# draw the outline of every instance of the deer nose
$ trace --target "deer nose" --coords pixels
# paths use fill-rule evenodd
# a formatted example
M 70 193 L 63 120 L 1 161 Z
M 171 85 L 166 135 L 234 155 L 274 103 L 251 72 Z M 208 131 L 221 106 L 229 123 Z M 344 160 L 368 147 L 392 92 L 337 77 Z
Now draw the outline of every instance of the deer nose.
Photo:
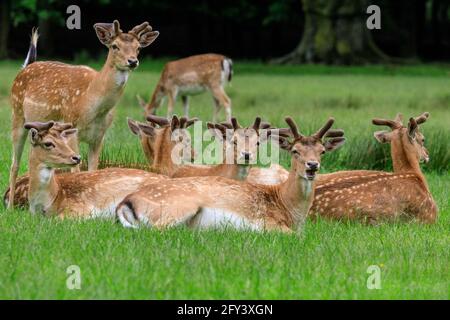
M 79 155 L 75 155 L 71 157 L 72 160 L 74 164 L 80 164 L 81 160 L 81 156 Z
M 138 66 L 139 61 L 136 59 L 128 59 L 128 65 L 130 68 L 134 68 Z
M 310 170 L 318 171 L 316 170 L 318 170 L 320 166 L 319 162 L 315 161 L 309 161 L 307 162 L 306 163 L 306 167 Z

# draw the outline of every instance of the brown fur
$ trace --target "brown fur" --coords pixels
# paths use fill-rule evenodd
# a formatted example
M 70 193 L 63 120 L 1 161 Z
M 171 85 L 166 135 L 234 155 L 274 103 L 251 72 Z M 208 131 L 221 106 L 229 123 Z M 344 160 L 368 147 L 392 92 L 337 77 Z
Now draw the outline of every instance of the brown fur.
M 196 94 L 205 91 L 209 91 L 212 95 L 214 100 L 215 108 L 213 116 L 213 122 L 215 122 L 221 106 L 224 107 L 227 115 L 227 121 L 231 121 L 231 101 L 224 90 L 224 86 L 231 78 L 232 69 L 231 68 L 232 63 L 230 59 L 222 55 L 216 54 L 203 54 L 188 57 L 167 63 L 162 71 L 160 79 L 154 91 L 150 102 L 147 104 L 141 102 L 147 115 L 155 113 L 157 108 L 160 106 L 164 97 L 168 97 L 168 117 L 172 116 L 174 107 L 178 94 L 182 96 L 185 112 L 185 116 L 188 117 L 188 96 Z M 229 70 L 224 70 L 224 63 L 229 63 Z M 192 92 L 192 88 L 196 88 L 198 92 Z
M 13 114 L 12 121 L 13 158 L 10 176 L 10 195 L 9 204 L 13 203 L 16 178 L 26 137 L 26 132 L 23 127 L 25 122 L 36 121 L 62 121 L 71 123 L 80 130 L 79 140 L 89 145 L 89 170 L 95 170 L 98 165 L 98 160 L 105 132 L 112 122 L 115 104 L 122 95 L 127 78 L 130 71 L 129 61 L 137 61 L 137 56 L 140 48 L 149 45 L 158 35 L 146 22 L 128 33 L 122 33 L 119 24 L 116 20 L 113 24 L 98 24 L 94 26 L 100 41 L 110 49 L 104 67 L 98 72 L 86 66 L 75 66 L 53 61 L 43 62 L 35 62 L 28 65 L 18 74 L 13 83 L 11 91 L 11 102 Z M 78 142 L 73 140 L 72 149 L 78 150 Z
M 322 133 L 307 137 L 294 135 L 295 140 L 291 143 L 284 137 L 272 137 L 280 143 L 280 146 L 292 154 L 292 163 L 289 178 L 282 184 L 275 186 L 258 185 L 219 177 L 202 177 L 173 179 L 146 186 L 139 191 L 126 197 L 118 207 L 117 212 L 118 217 L 124 226 L 136 227 L 142 224 L 162 228 L 183 224 L 192 227 L 196 226 L 196 219 L 201 219 L 197 216 L 203 209 L 226 210 L 258 227 L 258 229 L 277 230 L 288 232 L 295 231 L 301 227 L 311 205 L 314 194 L 314 180 L 315 172 L 320 168 L 320 157 L 325 150 L 330 151 L 340 146 L 344 141 L 343 137 L 322 143 Z M 334 120 L 330 120 L 325 127 L 330 127 Z M 292 119 L 289 118 L 294 128 Z
M 33 122 L 25 124 L 25 128 L 29 130 L 30 134 L 31 147 L 29 161 L 29 187 L 28 198 L 31 212 L 62 217 L 87 217 L 109 215 L 114 212 L 115 206 L 128 194 L 148 183 L 154 183 L 166 177 L 140 170 L 113 168 L 87 172 L 54 174 L 56 169 L 69 168 L 79 164 L 81 158 L 71 148 L 68 137 L 76 134 L 76 129 L 60 129 L 58 124 Z
M 381 220 L 391 220 L 399 218 L 413 219 L 428 223 L 434 222 L 437 217 L 437 208 L 429 189 L 425 177 L 421 171 L 419 161 L 428 161 L 428 152 L 424 146 L 424 137 L 415 124 L 416 120 L 411 118 L 407 128 L 401 122 L 401 117 L 397 116 L 396 120 L 383 120 L 375 119 L 373 123 L 388 125 L 392 128 L 392 132 L 376 132 L 375 136 L 381 143 L 391 143 L 391 154 L 393 162 L 394 174 L 380 171 L 344 171 L 331 174 L 318 180 L 315 199 L 311 210 L 312 214 L 335 219 L 367 219 L 371 222 Z M 420 123 L 424 123 L 428 115 L 427 113 L 425 119 L 418 117 Z M 416 126 L 415 131 L 410 134 L 411 126 Z

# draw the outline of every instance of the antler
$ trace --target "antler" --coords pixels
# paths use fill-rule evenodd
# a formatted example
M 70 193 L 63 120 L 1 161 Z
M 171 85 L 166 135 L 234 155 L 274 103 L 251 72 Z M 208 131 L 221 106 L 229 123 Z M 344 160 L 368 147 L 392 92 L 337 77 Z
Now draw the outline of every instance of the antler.
M 186 123 L 184 128 L 188 128 L 189 127 L 197 121 L 199 120 L 196 116 L 195 118 L 187 119 Z
M 397 129 L 401 127 L 402 127 L 402 123 L 396 120 L 383 119 L 377 118 L 372 119 L 372 121 L 373 125 L 381 125 L 390 127 L 392 129 Z M 397 115 L 397 119 L 398 118 L 402 116 Z
M 168 119 L 166 119 L 166 118 L 154 115 L 150 115 L 146 117 L 147 121 L 154 123 L 162 127 L 168 126 L 170 124 Z
M 114 35 L 112 36 L 117 36 L 122 33 L 122 30 L 120 28 L 120 24 L 118 20 L 114 20 L 113 23 L 113 27 Z
M 231 122 L 234 130 L 236 130 L 240 128 L 241 128 L 241 127 L 238 122 L 236 118 L 234 116 L 232 119 L 231 117 Z
M 322 139 L 323 137 L 331 127 L 335 121 L 333 117 L 329 118 L 323 127 L 316 132 L 313 136 L 319 139 Z
M 257 131 L 260 129 L 261 123 L 261 119 L 258 115 L 258 117 L 256 117 L 253 125 L 253 129 Z
M 417 117 L 415 117 L 415 120 L 418 125 L 422 124 L 422 123 L 426 122 L 427 118 L 428 120 L 429 114 L 428 112 L 424 112 L 423 114 Z
M 145 22 L 141 24 L 136 26 L 127 33 L 135 35 L 138 39 L 140 37 L 141 33 L 143 33 L 144 29 L 146 32 L 152 31 L 152 27 L 150 26 L 148 22 Z M 147 29 L 149 30 L 147 31 L 146 29 Z
M 57 130 L 58 131 L 62 131 L 60 132 L 73 128 L 73 124 L 71 123 L 61 123 L 58 122 L 54 123 L 53 129 Z
M 343 137 L 344 135 L 344 130 L 340 129 L 331 129 L 325 134 L 324 138 L 328 138 Z
M 174 131 L 179 128 L 181 127 L 181 123 L 179 119 L 176 115 L 174 115 L 172 116 L 171 125 L 171 130 Z
M 294 120 L 290 117 L 286 117 L 285 120 L 288 125 L 290 128 L 292 134 L 294 138 L 294 139 L 298 139 L 302 137 L 302 136 L 299 132 L 296 124 Z
M 24 124 L 24 128 L 28 130 L 33 128 L 39 131 L 47 131 L 54 126 L 55 122 L 54 121 L 50 121 L 48 122 L 28 122 Z

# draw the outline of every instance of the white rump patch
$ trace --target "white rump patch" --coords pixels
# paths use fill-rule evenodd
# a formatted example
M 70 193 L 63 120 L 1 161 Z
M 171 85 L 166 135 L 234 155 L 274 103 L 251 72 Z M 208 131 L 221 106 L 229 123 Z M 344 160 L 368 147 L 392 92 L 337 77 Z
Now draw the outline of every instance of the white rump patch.
M 261 230 L 261 225 L 254 223 L 234 212 L 228 211 L 223 209 L 215 208 L 204 208 L 193 218 L 193 227 L 200 228 L 232 228 L 242 230 Z

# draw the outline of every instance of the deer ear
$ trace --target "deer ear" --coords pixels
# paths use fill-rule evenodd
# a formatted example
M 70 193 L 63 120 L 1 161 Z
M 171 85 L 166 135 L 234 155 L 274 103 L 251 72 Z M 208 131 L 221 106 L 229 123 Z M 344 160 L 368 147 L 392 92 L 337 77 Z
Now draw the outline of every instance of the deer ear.
M 134 121 L 133 120 L 128 118 L 127 120 L 128 126 L 133 134 L 138 135 L 139 135 L 140 131 L 138 124 Z
M 381 143 L 389 143 L 391 140 L 392 133 L 387 131 L 376 131 L 375 133 L 374 131 L 374 136 L 377 141 Z
M 343 137 L 335 137 L 337 138 L 332 138 L 327 140 L 324 144 L 325 149 L 328 153 L 329 152 L 336 150 L 342 146 L 345 142 L 347 140 Z
M 61 136 L 65 138 L 69 137 L 73 135 L 76 135 L 78 133 L 78 129 L 74 128 L 70 129 L 68 129 L 63 131 L 61 134 Z
M 141 131 L 146 135 L 152 137 L 156 136 L 155 135 L 155 128 L 151 126 L 139 123 L 138 126 L 140 131 Z
M 159 35 L 159 32 L 157 31 L 150 31 L 148 32 L 143 32 L 139 37 L 139 42 L 141 46 L 141 47 L 145 47 L 149 46 L 152 42 L 154 42 Z
M 282 136 L 276 135 L 271 135 L 271 140 L 279 145 L 280 147 L 281 148 L 285 150 L 290 151 L 292 147 L 291 143 L 288 140 L 288 139 Z
M 29 129 L 29 134 L 30 140 L 32 144 L 37 144 L 40 140 L 40 138 L 38 130 L 34 128 L 30 128 L 32 129 Z
M 109 46 L 110 45 L 113 38 L 112 36 L 113 32 L 113 24 L 111 23 L 97 23 L 93 25 L 96 32 L 97 36 L 101 43 L 107 46 Z

